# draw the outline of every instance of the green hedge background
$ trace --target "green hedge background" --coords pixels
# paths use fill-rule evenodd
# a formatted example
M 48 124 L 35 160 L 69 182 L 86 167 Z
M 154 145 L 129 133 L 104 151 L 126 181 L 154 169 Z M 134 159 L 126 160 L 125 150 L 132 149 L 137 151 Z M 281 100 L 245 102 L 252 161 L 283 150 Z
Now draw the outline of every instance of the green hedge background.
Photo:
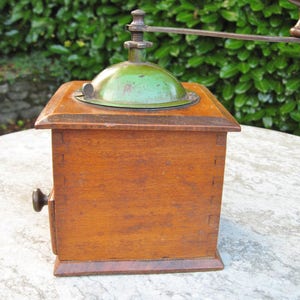
M 130 11 L 139 7 L 147 12 L 146 21 L 147 25 L 184 27 L 252 34 L 289 36 L 289 27 L 294 26 L 299 15 L 297 7 L 286 0 L 227 0 L 221 1 L 163 0 L 156 3 L 152 1 L 92 0 L 1 0 L 0 5 L 0 42 L 1 64 L 11 57 L 21 55 L 37 57 L 37 52 L 48 59 L 50 65 L 47 71 L 50 75 L 59 76 L 61 82 L 73 79 L 91 79 L 104 68 L 110 65 L 127 59 L 127 54 L 122 43 L 130 38 L 130 34 L 124 30 L 125 24 L 132 22 Z M 231 112 L 240 123 L 275 129 L 300 135 L 300 44 L 269 43 L 219 39 L 191 36 L 156 34 L 146 34 L 145 39 L 154 42 L 154 46 L 148 50 L 147 59 L 166 68 L 181 81 L 193 81 L 206 85 Z

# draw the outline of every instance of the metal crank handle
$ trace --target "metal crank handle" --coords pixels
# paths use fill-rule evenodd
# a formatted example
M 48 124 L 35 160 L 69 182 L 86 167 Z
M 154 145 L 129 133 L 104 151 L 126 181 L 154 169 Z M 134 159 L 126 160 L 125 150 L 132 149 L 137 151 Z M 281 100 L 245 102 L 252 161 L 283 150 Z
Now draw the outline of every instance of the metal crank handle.
M 226 32 L 203 30 L 183 28 L 169 27 L 146 26 L 140 30 L 147 32 L 173 33 L 179 34 L 192 35 L 206 36 L 210 37 L 225 38 L 254 41 L 274 42 L 295 43 L 300 43 L 300 39 L 297 37 L 291 37 L 269 36 L 257 35 L 245 34 L 241 34 Z
M 214 37 L 221 38 L 226 38 L 242 40 L 260 41 L 269 42 L 299 43 L 300 43 L 300 17 L 297 23 L 290 31 L 291 37 L 271 36 L 259 35 L 245 34 L 241 34 L 226 32 L 192 29 L 184 28 L 168 27 L 148 26 L 139 22 L 134 22 L 127 26 L 127 29 L 132 32 L 140 33 L 145 32 L 150 32 L 171 33 L 189 35 L 194 35 Z M 296 5 L 300 8 L 300 0 L 290 0 L 288 1 Z M 133 11 L 133 15 L 138 14 L 146 14 L 140 10 Z

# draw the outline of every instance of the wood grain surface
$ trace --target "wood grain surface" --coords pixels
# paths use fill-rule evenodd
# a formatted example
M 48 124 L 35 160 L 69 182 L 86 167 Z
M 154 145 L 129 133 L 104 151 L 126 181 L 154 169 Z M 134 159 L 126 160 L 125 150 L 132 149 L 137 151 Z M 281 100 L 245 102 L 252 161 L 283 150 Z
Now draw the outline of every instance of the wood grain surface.
M 59 276 L 88 274 L 170 272 L 195 270 L 222 269 L 223 265 L 217 253 L 217 245 L 226 150 L 226 137 L 228 131 L 240 131 L 240 126 L 208 90 L 199 84 L 185 83 L 184 87 L 195 92 L 200 96 L 200 102 L 192 106 L 177 109 L 149 111 L 141 110 L 120 110 L 103 108 L 78 102 L 73 96 L 84 82 L 70 82 L 62 86 L 53 97 L 36 122 L 36 128 L 52 128 L 53 169 L 54 187 L 49 203 L 49 213 L 53 252 L 58 255 L 54 273 Z
M 185 88 L 198 94 L 200 98 L 200 102 L 194 105 L 169 109 L 152 110 L 134 109 L 116 109 L 83 103 L 75 99 L 74 94 L 78 89 L 80 89 L 85 81 L 74 81 L 63 84 L 54 95 L 42 112 L 36 122 L 35 127 L 40 128 L 65 129 L 120 129 L 149 130 L 212 131 L 220 131 L 224 132 L 233 131 L 240 131 L 240 126 L 208 89 L 201 85 L 196 83 L 182 83 Z
M 218 252 L 216 252 L 215 258 L 185 259 L 171 259 L 151 260 L 111 261 L 61 261 L 57 258 L 55 263 L 54 272 L 55 276 L 74 276 L 91 275 L 102 274 L 106 275 L 113 274 L 140 274 L 163 273 L 186 272 L 213 271 L 222 270 L 224 266 Z
M 219 135 L 210 133 L 154 131 L 53 130 L 53 155 L 56 231 L 58 253 L 60 260 L 146 259 L 177 258 L 186 258 L 208 256 L 214 256 L 216 248 L 224 169 L 225 145 L 217 145 Z

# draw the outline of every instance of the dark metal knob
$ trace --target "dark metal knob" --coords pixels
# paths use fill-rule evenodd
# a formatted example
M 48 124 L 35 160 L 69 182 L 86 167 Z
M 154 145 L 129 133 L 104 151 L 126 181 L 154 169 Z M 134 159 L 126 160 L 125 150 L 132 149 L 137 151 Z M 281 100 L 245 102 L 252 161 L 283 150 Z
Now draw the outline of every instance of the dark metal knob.
M 40 212 L 42 210 L 43 206 L 48 205 L 48 196 L 41 192 L 41 191 L 38 187 L 37 189 L 33 191 L 32 195 L 32 199 L 33 207 L 36 212 Z

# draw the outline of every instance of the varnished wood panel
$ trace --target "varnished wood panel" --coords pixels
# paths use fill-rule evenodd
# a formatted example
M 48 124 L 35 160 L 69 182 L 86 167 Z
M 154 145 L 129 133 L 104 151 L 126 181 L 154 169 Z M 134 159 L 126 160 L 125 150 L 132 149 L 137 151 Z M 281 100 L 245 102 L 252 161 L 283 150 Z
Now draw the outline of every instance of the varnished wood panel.
M 213 256 L 216 250 L 220 205 L 221 201 L 225 154 L 225 144 L 219 142 L 226 137 L 226 133 L 176 132 L 163 131 L 99 130 L 53 130 L 53 160 L 55 199 L 56 239 L 58 254 L 60 261 L 109 260 L 152 260 L 172 257 L 177 259 Z
M 74 92 L 80 89 L 85 82 L 83 81 L 75 81 L 63 84 L 54 95 L 41 114 L 35 124 L 35 128 L 68 129 L 101 129 L 108 130 L 112 129 L 129 130 L 157 130 L 202 131 L 217 132 L 240 131 L 240 126 L 208 89 L 201 85 L 196 83 L 182 83 L 185 89 L 195 92 L 200 98 L 200 102 L 194 105 L 169 109 L 152 110 L 134 109 L 116 109 L 83 103 L 74 99 Z
M 227 131 L 240 131 L 240 126 L 226 110 L 205 87 L 194 83 L 183 83 L 185 88 L 199 94 L 200 102 L 192 106 L 161 110 L 117 110 L 82 103 L 74 99 L 74 92 L 78 90 L 84 82 L 74 81 L 62 85 L 52 98 L 39 117 L 36 123 L 36 128 L 52 128 L 54 192 L 49 200 L 49 214 L 53 252 L 58 256 L 55 268 L 55 276 L 94 274 L 135 273 L 150 273 L 223 269 L 223 264 L 216 253 L 222 196 Z
M 184 272 L 207 271 L 221 270 L 225 267 L 217 251 L 214 256 L 195 259 L 170 259 L 152 260 L 116 261 L 61 261 L 57 258 L 55 263 L 54 274 L 57 276 L 74 276 L 100 274 L 137 274 L 160 273 Z
M 50 230 L 51 238 L 52 252 L 55 254 L 57 254 L 56 235 L 56 227 L 55 212 L 55 208 L 54 193 L 55 192 L 51 191 L 48 201 L 48 205 L 49 221 Z

